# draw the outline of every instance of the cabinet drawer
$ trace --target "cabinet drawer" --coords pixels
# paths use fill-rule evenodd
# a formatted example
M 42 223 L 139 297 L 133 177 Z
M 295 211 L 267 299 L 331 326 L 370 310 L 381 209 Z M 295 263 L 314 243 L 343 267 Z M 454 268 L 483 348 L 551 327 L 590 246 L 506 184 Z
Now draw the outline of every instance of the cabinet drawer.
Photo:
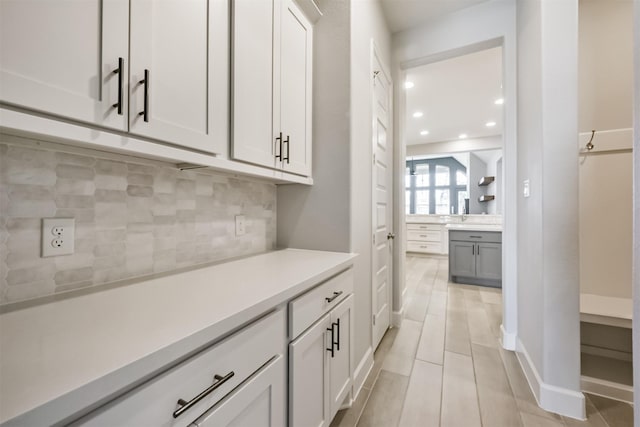
M 309 327 L 325 313 L 334 307 L 347 296 L 353 292 L 353 273 L 352 269 L 348 269 L 323 283 L 297 298 L 293 300 L 289 303 L 289 333 L 292 340 Z
M 76 422 L 72 425 L 95 426 L 137 425 L 142 426 L 186 426 L 248 378 L 276 355 L 282 353 L 285 347 L 285 318 L 283 310 L 279 310 L 243 329 L 210 348 L 206 349 L 173 368 L 157 376 Z M 174 413 L 179 407 L 178 400 L 190 401 L 218 381 L 221 385 L 175 418 Z
M 412 231 L 410 230 L 423 231 L 440 231 L 442 226 L 443 225 L 437 224 L 431 224 L 423 223 L 425 224 L 414 223 L 411 223 L 407 224 L 407 230 Z
M 501 243 L 501 232 L 473 231 L 453 230 L 449 230 L 449 240 L 477 242 L 482 242 Z
M 441 242 L 441 236 L 442 234 L 440 230 L 436 231 L 424 231 L 408 230 L 407 235 L 407 240 L 411 241 L 428 242 Z
M 407 251 L 412 252 L 438 253 L 442 253 L 442 247 L 441 243 L 418 242 L 412 241 L 407 241 Z

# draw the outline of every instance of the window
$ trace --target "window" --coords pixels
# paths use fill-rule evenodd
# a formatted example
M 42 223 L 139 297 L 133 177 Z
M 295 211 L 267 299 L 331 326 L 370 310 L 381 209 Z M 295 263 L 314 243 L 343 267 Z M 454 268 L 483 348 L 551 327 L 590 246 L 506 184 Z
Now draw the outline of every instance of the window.
M 468 197 L 466 168 L 451 156 L 446 158 L 411 160 L 406 161 L 406 172 L 405 181 L 406 193 L 405 208 L 407 214 L 442 214 L 461 213 L 464 206 L 464 199 Z

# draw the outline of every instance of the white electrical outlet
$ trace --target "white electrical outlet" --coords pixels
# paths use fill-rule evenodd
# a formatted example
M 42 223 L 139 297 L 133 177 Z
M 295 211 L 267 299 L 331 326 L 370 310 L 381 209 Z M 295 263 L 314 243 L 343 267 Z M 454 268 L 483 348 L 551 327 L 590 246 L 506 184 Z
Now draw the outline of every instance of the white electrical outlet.
M 245 235 L 246 230 L 245 229 L 245 216 L 243 215 L 236 215 L 235 218 L 235 235 L 237 236 L 241 236 Z
M 73 254 L 74 252 L 75 226 L 75 222 L 74 218 L 44 218 L 42 221 L 42 257 L 49 257 L 53 256 Z

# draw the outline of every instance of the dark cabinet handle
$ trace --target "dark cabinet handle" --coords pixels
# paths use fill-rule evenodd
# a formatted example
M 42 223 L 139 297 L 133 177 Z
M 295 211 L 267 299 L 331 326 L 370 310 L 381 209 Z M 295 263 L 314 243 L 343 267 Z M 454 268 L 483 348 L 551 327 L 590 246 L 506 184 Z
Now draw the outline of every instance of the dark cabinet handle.
M 472 245 L 472 255 L 475 255 L 475 245 L 476 244 Z
M 117 103 L 113 104 L 113 108 L 117 108 L 117 115 L 123 115 L 123 97 L 124 75 L 124 59 L 121 57 L 119 57 L 118 62 L 118 68 L 112 72 L 115 74 L 118 74 L 118 99 Z
M 333 296 L 331 297 L 326 297 L 325 299 L 327 303 L 331 303 L 332 302 L 337 298 L 344 292 L 342 291 L 338 291 L 340 292 L 333 292 Z
M 177 403 L 181 406 L 175 411 L 173 413 L 173 418 L 177 418 L 208 395 L 224 384 L 227 381 L 234 376 L 234 371 L 230 371 L 226 376 L 214 375 L 215 382 L 209 387 L 188 402 L 180 398 Z
M 327 328 L 327 331 L 331 331 L 331 346 L 332 347 L 325 349 L 331 353 L 331 357 L 334 358 L 335 356 L 334 346 L 335 344 L 335 338 L 334 336 L 335 332 L 334 327 L 335 323 L 332 323 L 330 328 Z
M 334 326 L 335 324 L 337 328 L 337 336 L 336 343 L 335 341 L 337 351 L 340 351 L 340 320 L 338 317 L 337 322 L 334 322 Z
M 477 255 L 481 254 L 480 253 L 479 249 L 479 245 L 477 245 L 476 254 Z
M 282 132 L 280 132 L 278 137 L 276 137 L 276 142 L 279 142 L 279 154 L 276 154 L 275 158 L 278 159 L 282 160 L 283 140 L 282 142 Z
M 144 107 L 143 111 L 138 114 L 143 117 L 145 122 L 149 122 L 148 111 L 149 113 L 149 70 L 145 68 L 144 73 L 144 79 L 139 81 L 140 84 L 144 84 Z
M 283 156 L 282 161 L 285 161 L 286 159 L 287 164 L 289 164 L 290 150 L 290 137 L 288 134 L 286 140 L 283 141 L 284 145 L 285 143 L 287 148 L 287 153 L 286 158 L 284 157 Z

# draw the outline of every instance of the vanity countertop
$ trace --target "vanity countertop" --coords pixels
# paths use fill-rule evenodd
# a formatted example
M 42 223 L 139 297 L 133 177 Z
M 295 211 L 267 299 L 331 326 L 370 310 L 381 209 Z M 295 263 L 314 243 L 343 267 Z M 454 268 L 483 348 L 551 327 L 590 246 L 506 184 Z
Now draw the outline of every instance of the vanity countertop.
M 502 225 L 492 224 L 485 224 L 463 223 L 457 223 L 453 224 L 448 224 L 444 227 L 449 230 L 472 231 L 479 231 L 502 232 Z
M 0 424 L 28 411 L 47 413 L 49 417 L 52 411 L 77 411 L 114 393 L 134 380 L 152 374 L 188 352 L 214 341 L 336 274 L 352 266 L 356 254 L 286 249 L 219 264 L 153 278 L 96 292 L 3 312 L 0 316 L 0 381 Z

